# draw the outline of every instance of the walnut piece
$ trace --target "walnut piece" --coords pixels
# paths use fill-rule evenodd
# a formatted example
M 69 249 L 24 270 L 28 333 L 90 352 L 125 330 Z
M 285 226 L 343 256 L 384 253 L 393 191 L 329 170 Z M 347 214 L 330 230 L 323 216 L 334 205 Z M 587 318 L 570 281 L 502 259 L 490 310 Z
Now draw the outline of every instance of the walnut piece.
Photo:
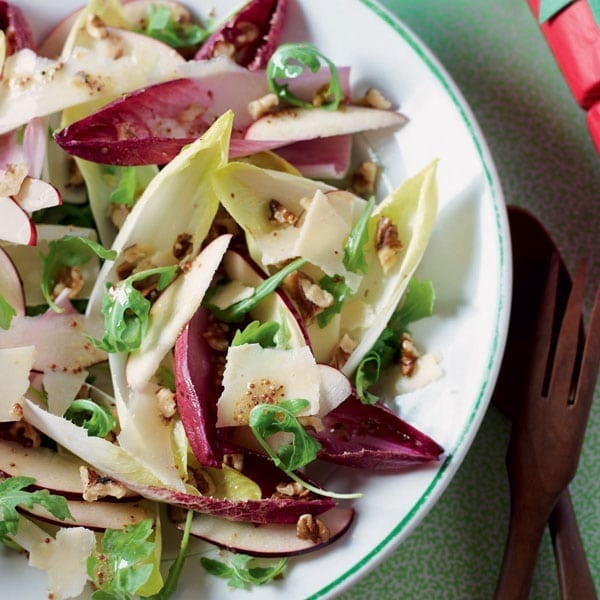
M 151 259 L 155 249 L 150 245 L 146 244 L 133 244 L 122 251 L 120 259 L 117 265 L 117 273 L 121 281 L 134 273 L 155 267 L 156 266 Z
M 411 377 L 414 372 L 416 364 L 420 356 L 420 354 L 411 337 L 408 333 L 403 333 L 401 340 L 401 348 L 400 367 L 402 376 L 407 377 Z
M 390 101 L 386 99 L 380 91 L 375 88 L 369 88 L 364 95 L 364 96 L 356 100 L 354 104 L 373 108 L 386 110 L 390 109 L 392 105 Z
M 98 473 L 89 467 L 81 466 L 79 470 L 81 479 L 84 486 L 83 499 L 88 502 L 93 502 L 99 499 L 107 496 L 111 496 L 115 498 L 123 498 L 128 490 L 120 483 L 107 476 L 103 476 Z
M 310 322 L 315 316 L 326 308 L 333 305 L 334 301 L 334 297 L 328 291 L 324 290 L 319 286 L 308 276 L 300 271 L 297 271 L 286 277 L 283 284 L 284 288 L 296 304 L 303 318 Z
M 2 170 L 0 168 L 0 196 L 14 196 L 18 194 L 28 173 L 28 163 L 7 163 Z
M 270 93 L 248 103 L 248 111 L 254 120 L 256 120 L 272 112 L 279 104 L 279 100 L 276 94 Z
M 269 219 L 270 221 L 278 224 L 295 226 L 298 222 L 299 216 L 292 211 L 288 209 L 278 201 L 272 198 L 269 203 L 270 216 Z
M 352 175 L 351 186 L 354 192 L 358 195 L 364 197 L 372 196 L 375 192 L 375 188 L 378 174 L 378 168 L 377 164 L 371 161 L 365 161 L 358 165 L 358 166 Z
M 236 49 L 233 43 L 221 40 L 216 43 L 213 49 L 213 57 L 220 56 L 225 56 L 231 58 L 234 56 Z
M 56 277 L 55 283 L 50 296 L 54 299 L 65 289 L 69 289 L 69 298 L 75 298 L 84 285 L 84 280 L 81 271 L 78 267 L 63 267 L 59 272 Z
M 393 266 L 396 261 L 398 255 L 402 248 L 402 244 L 398 237 L 398 231 L 396 226 L 388 217 L 382 216 L 378 221 L 377 226 L 375 244 L 379 261 L 385 274 Z
M 165 387 L 160 387 L 158 390 L 156 395 L 159 412 L 161 417 L 164 421 L 169 422 L 175 414 L 177 406 L 176 407 L 175 395 L 173 391 Z
M 310 514 L 304 514 L 299 517 L 296 527 L 296 536 L 302 540 L 309 540 L 316 544 L 328 541 L 330 537 L 330 531 L 321 519 Z
M 340 340 L 338 344 L 333 350 L 329 364 L 337 369 L 341 369 L 348 359 L 350 355 L 357 346 L 357 342 L 350 337 L 346 332 Z
M 238 48 L 252 43 L 257 40 L 260 35 L 260 30 L 256 24 L 248 21 L 239 21 L 236 26 L 235 46 Z
M 240 453 L 233 453 L 229 454 L 225 454 L 223 458 L 223 463 L 228 466 L 241 472 L 243 471 L 244 463 L 244 454 Z
M 188 469 L 188 482 L 196 488 L 204 496 L 213 496 L 216 491 L 216 486 L 212 478 L 205 470 L 200 468 L 196 469 Z
M 10 439 L 20 443 L 22 445 L 29 448 L 38 448 L 41 444 L 41 436 L 38 430 L 26 421 L 21 420 L 11 423 L 9 430 Z M 19 404 L 20 410 L 15 408 L 18 405 L 13 405 L 12 409 L 22 414 L 22 408 Z
M 273 496 L 276 498 L 294 498 L 298 499 L 307 497 L 310 493 L 308 489 L 296 482 L 283 482 L 276 485 L 276 492 Z

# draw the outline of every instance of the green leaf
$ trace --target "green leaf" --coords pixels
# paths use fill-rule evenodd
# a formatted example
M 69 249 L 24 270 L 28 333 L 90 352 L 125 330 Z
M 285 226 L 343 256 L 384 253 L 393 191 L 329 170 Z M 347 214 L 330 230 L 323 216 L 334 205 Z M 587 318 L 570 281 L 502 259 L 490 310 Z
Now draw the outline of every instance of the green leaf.
M 203 305 L 207 308 L 220 320 L 226 322 L 238 322 L 242 320 L 245 314 L 251 310 L 262 300 L 267 297 L 270 293 L 274 292 L 288 275 L 302 267 L 307 261 L 303 258 L 297 258 L 284 267 L 279 271 L 265 280 L 257 287 L 252 295 L 237 302 L 223 309 L 218 307 L 210 302 L 210 290 Z
M 399 360 L 401 352 L 401 342 L 402 334 L 408 332 L 408 324 L 432 315 L 435 299 L 435 293 L 431 281 L 419 281 L 412 278 L 409 283 L 401 306 L 397 308 L 371 350 L 363 357 L 357 369 L 355 380 L 355 385 L 358 397 L 364 404 L 375 404 L 379 397 L 367 390 L 377 383 L 383 370 Z
M 202 557 L 200 561 L 203 567 L 211 574 L 228 580 L 229 587 L 248 590 L 254 585 L 263 585 L 271 581 L 282 574 L 287 564 L 287 558 L 282 558 L 273 563 L 265 563 L 265 560 L 260 560 L 244 554 L 235 554 L 232 558 L 230 566 L 218 560 Z
M 141 32 L 149 36 L 159 40 L 174 48 L 181 48 L 198 45 L 208 37 L 209 33 L 207 30 L 196 24 L 190 23 L 177 23 L 169 7 L 163 4 L 151 4 L 148 10 L 147 26 Z
M 152 572 L 153 566 L 147 562 L 151 557 L 156 544 L 147 540 L 153 532 L 153 519 L 146 519 L 136 524 L 130 525 L 121 530 L 107 529 L 103 534 L 99 550 L 95 551 L 87 560 L 87 574 L 97 589 L 92 596 L 93 600 L 102 600 L 110 598 L 127 600 L 132 599 L 139 588 L 146 583 Z
M 157 594 L 151 596 L 152 600 L 167 600 L 176 591 L 177 587 L 185 561 L 189 542 L 192 523 L 194 515 L 194 510 L 188 510 L 185 524 L 178 554 L 174 562 L 169 569 L 164 585 Z
M 353 228 L 344 247 L 344 257 L 343 262 L 345 267 L 350 271 L 367 273 L 367 265 L 364 248 L 368 240 L 368 223 L 375 206 L 375 198 L 371 197 L 368 202 L 359 219 Z
M 165 366 L 161 365 L 158 371 L 158 384 L 162 387 L 166 388 L 175 393 L 176 388 L 175 379 L 175 375 L 173 371 Z
M 274 321 L 269 321 L 262 324 L 256 320 L 248 324 L 244 330 L 237 330 L 231 344 L 233 346 L 256 343 L 264 348 L 277 347 L 276 336 L 280 328 L 280 324 Z
M 38 505 L 44 508 L 57 518 L 63 521 L 73 518 L 69 510 L 66 499 L 62 496 L 49 494 L 48 490 L 40 490 L 28 491 L 24 489 L 34 484 L 36 479 L 30 477 L 19 476 L 4 479 L 0 481 L 0 511 L 2 518 L 0 522 L 0 540 L 4 540 L 8 536 L 16 534 L 18 530 L 19 514 L 17 510 L 17 505 L 29 508 Z
M 64 417 L 77 425 L 84 427 L 88 431 L 88 435 L 104 438 L 116 427 L 116 422 L 112 414 L 105 408 L 88 399 L 76 399 L 71 404 L 65 413 Z
M 14 307 L 8 303 L 8 301 L 0 293 L 0 328 L 5 329 L 5 330 L 9 328 L 13 317 L 16 316 L 16 311 Z
M 119 181 L 116 187 L 110 195 L 110 200 L 112 203 L 121 204 L 131 207 L 135 201 L 137 193 L 137 183 L 136 168 L 132 166 L 128 166 L 126 167 L 120 167 L 120 176 Z
M 174 280 L 178 273 L 179 269 L 178 265 L 163 267 L 158 267 L 138 272 L 115 285 L 108 283 L 103 299 L 101 311 L 105 319 L 105 333 L 101 341 L 92 340 L 98 347 L 108 352 L 129 352 L 138 348 L 148 328 L 151 303 L 142 293 L 135 288 L 134 283 L 153 277 L 158 277 L 157 290 L 161 291 Z
M 314 73 L 318 72 L 323 62 L 328 67 L 331 77 L 329 85 L 324 94 L 326 100 L 320 107 L 329 110 L 337 110 L 343 96 L 338 71 L 334 63 L 319 51 L 312 43 L 291 43 L 280 45 L 271 57 L 267 65 L 266 73 L 270 90 L 286 103 L 303 108 L 310 109 L 314 108 L 313 104 L 302 100 L 290 92 L 287 84 L 278 82 L 278 80 L 293 79 L 299 77 L 306 67 Z
M 48 255 L 41 255 L 42 265 L 41 290 L 50 307 L 57 312 L 63 311 L 55 304 L 51 296 L 52 291 L 62 270 L 85 264 L 95 256 L 105 260 L 114 260 L 117 255 L 115 251 L 105 249 L 102 245 L 87 238 L 79 236 L 68 235 L 48 243 Z
M 331 320 L 335 315 L 341 312 L 344 303 L 352 294 L 352 290 L 346 283 L 344 277 L 339 275 L 331 276 L 325 275 L 319 282 L 319 287 L 333 295 L 334 303 L 318 314 L 316 318 L 319 327 L 324 328 Z

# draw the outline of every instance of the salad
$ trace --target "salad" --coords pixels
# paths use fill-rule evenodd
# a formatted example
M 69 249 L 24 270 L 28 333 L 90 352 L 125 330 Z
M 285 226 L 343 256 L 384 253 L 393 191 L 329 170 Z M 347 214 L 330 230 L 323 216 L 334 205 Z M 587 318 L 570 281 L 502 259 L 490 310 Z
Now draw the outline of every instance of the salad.
M 427 246 L 437 211 L 436 161 L 425 166 L 376 203 L 378 165 L 352 156 L 353 135 L 364 130 L 396 130 L 407 121 L 376 89 L 356 91 L 350 86 L 350 68 L 336 65 L 310 43 L 280 44 L 288 3 L 284 0 L 251 0 L 223 22 L 196 21 L 184 6 L 173 2 L 94 0 L 59 23 L 43 42 L 36 44 L 24 14 L 16 5 L 2 3 L 3 78 L 0 84 L 0 186 L 0 368 L 3 372 L 0 408 L 0 536 L 7 546 L 27 552 L 31 566 L 48 571 L 48 588 L 55 598 L 75 597 L 88 589 L 94 598 L 167 597 L 175 592 L 191 535 L 233 552 L 230 559 L 201 558 L 207 576 L 224 577 L 232 587 L 248 588 L 285 575 L 289 557 L 314 551 L 343 538 L 360 512 L 360 493 L 329 488 L 320 482 L 318 465 L 327 462 L 353 469 L 396 471 L 439 460 L 443 447 L 395 415 L 383 402 L 382 377 L 418 387 L 442 374 L 432 354 L 422 354 L 410 334 L 410 324 L 433 313 L 433 284 L 413 277 Z M 170 526 L 182 530 L 179 555 L 167 573 L 160 571 L 163 532 Z

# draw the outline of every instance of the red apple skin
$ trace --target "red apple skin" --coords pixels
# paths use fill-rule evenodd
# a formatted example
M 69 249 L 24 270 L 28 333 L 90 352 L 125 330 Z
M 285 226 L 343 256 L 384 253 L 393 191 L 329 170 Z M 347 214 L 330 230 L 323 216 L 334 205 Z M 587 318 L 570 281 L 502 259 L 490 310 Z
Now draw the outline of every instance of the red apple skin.
M 22 10 L 13 3 L 2 1 L 0 4 L 0 29 L 4 31 L 6 38 L 6 55 L 8 56 L 24 48 L 35 50 L 36 46 L 34 36 L 29 24 Z
M 354 510 L 350 508 L 335 508 L 321 514 L 318 518 L 326 525 L 329 532 L 329 538 L 314 542 L 307 540 L 302 540 L 297 537 L 296 524 L 267 524 L 263 525 L 232 523 L 226 521 L 204 516 L 194 520 L 191 530 L 192 535 L 232 552 L 240 552 L 251 556 L 269 558 L 296 556 L 322 549 L 340 538 L 348 529 L 353 522 Z M 177 522 L 177 527 L 183 530 L 183 523 Z

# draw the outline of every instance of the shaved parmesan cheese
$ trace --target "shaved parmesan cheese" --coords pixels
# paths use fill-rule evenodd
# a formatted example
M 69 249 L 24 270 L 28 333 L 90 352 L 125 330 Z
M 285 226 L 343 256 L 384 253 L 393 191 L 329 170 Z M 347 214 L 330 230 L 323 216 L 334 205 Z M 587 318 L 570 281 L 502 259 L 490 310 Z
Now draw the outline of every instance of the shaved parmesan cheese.
M 95 536 L 92 530 L 81 527 L 59 528 L 55 540 L 49 537 L 45 541 L 32 544 L 29 557 L 29 565 L 47 571 L 49 593 L 57 599 L 78 597 L 82 592 L 87 581 L 86 562 L 95 547 Z
M 27 346 L 23 347 L 0 349 L 0 421 L 4 422 L 9 421 L 14 421 L 19 419 L 19 414 L 13 410 L 14 404 L 19 404 L 22 398 L 29 386 L 29 373 L 33 366 L 35 358 L 35 346 Z
M 69 406 L 76 398 L 88 374 L 87 370 L 75 371 L 77 372 L 45 371 L 43 378 L 43 384 L 47 395 L 49 411 L 59 416 L 63 416 Z
M 320 375 L 318 367 L 308 346 L 286 350 L 277 348 L 262 348 L 258 343 L 229 347 L 223 381 L 223 391 L 217 405 L 218 414 L 217 427 L 247 425 L 249 413 L 254 406 L 261 403 L 277 404 L 284 399 L 306 399 L 311 405 L 299 415 L 317 414 L 319 410 L 319 395 Z

